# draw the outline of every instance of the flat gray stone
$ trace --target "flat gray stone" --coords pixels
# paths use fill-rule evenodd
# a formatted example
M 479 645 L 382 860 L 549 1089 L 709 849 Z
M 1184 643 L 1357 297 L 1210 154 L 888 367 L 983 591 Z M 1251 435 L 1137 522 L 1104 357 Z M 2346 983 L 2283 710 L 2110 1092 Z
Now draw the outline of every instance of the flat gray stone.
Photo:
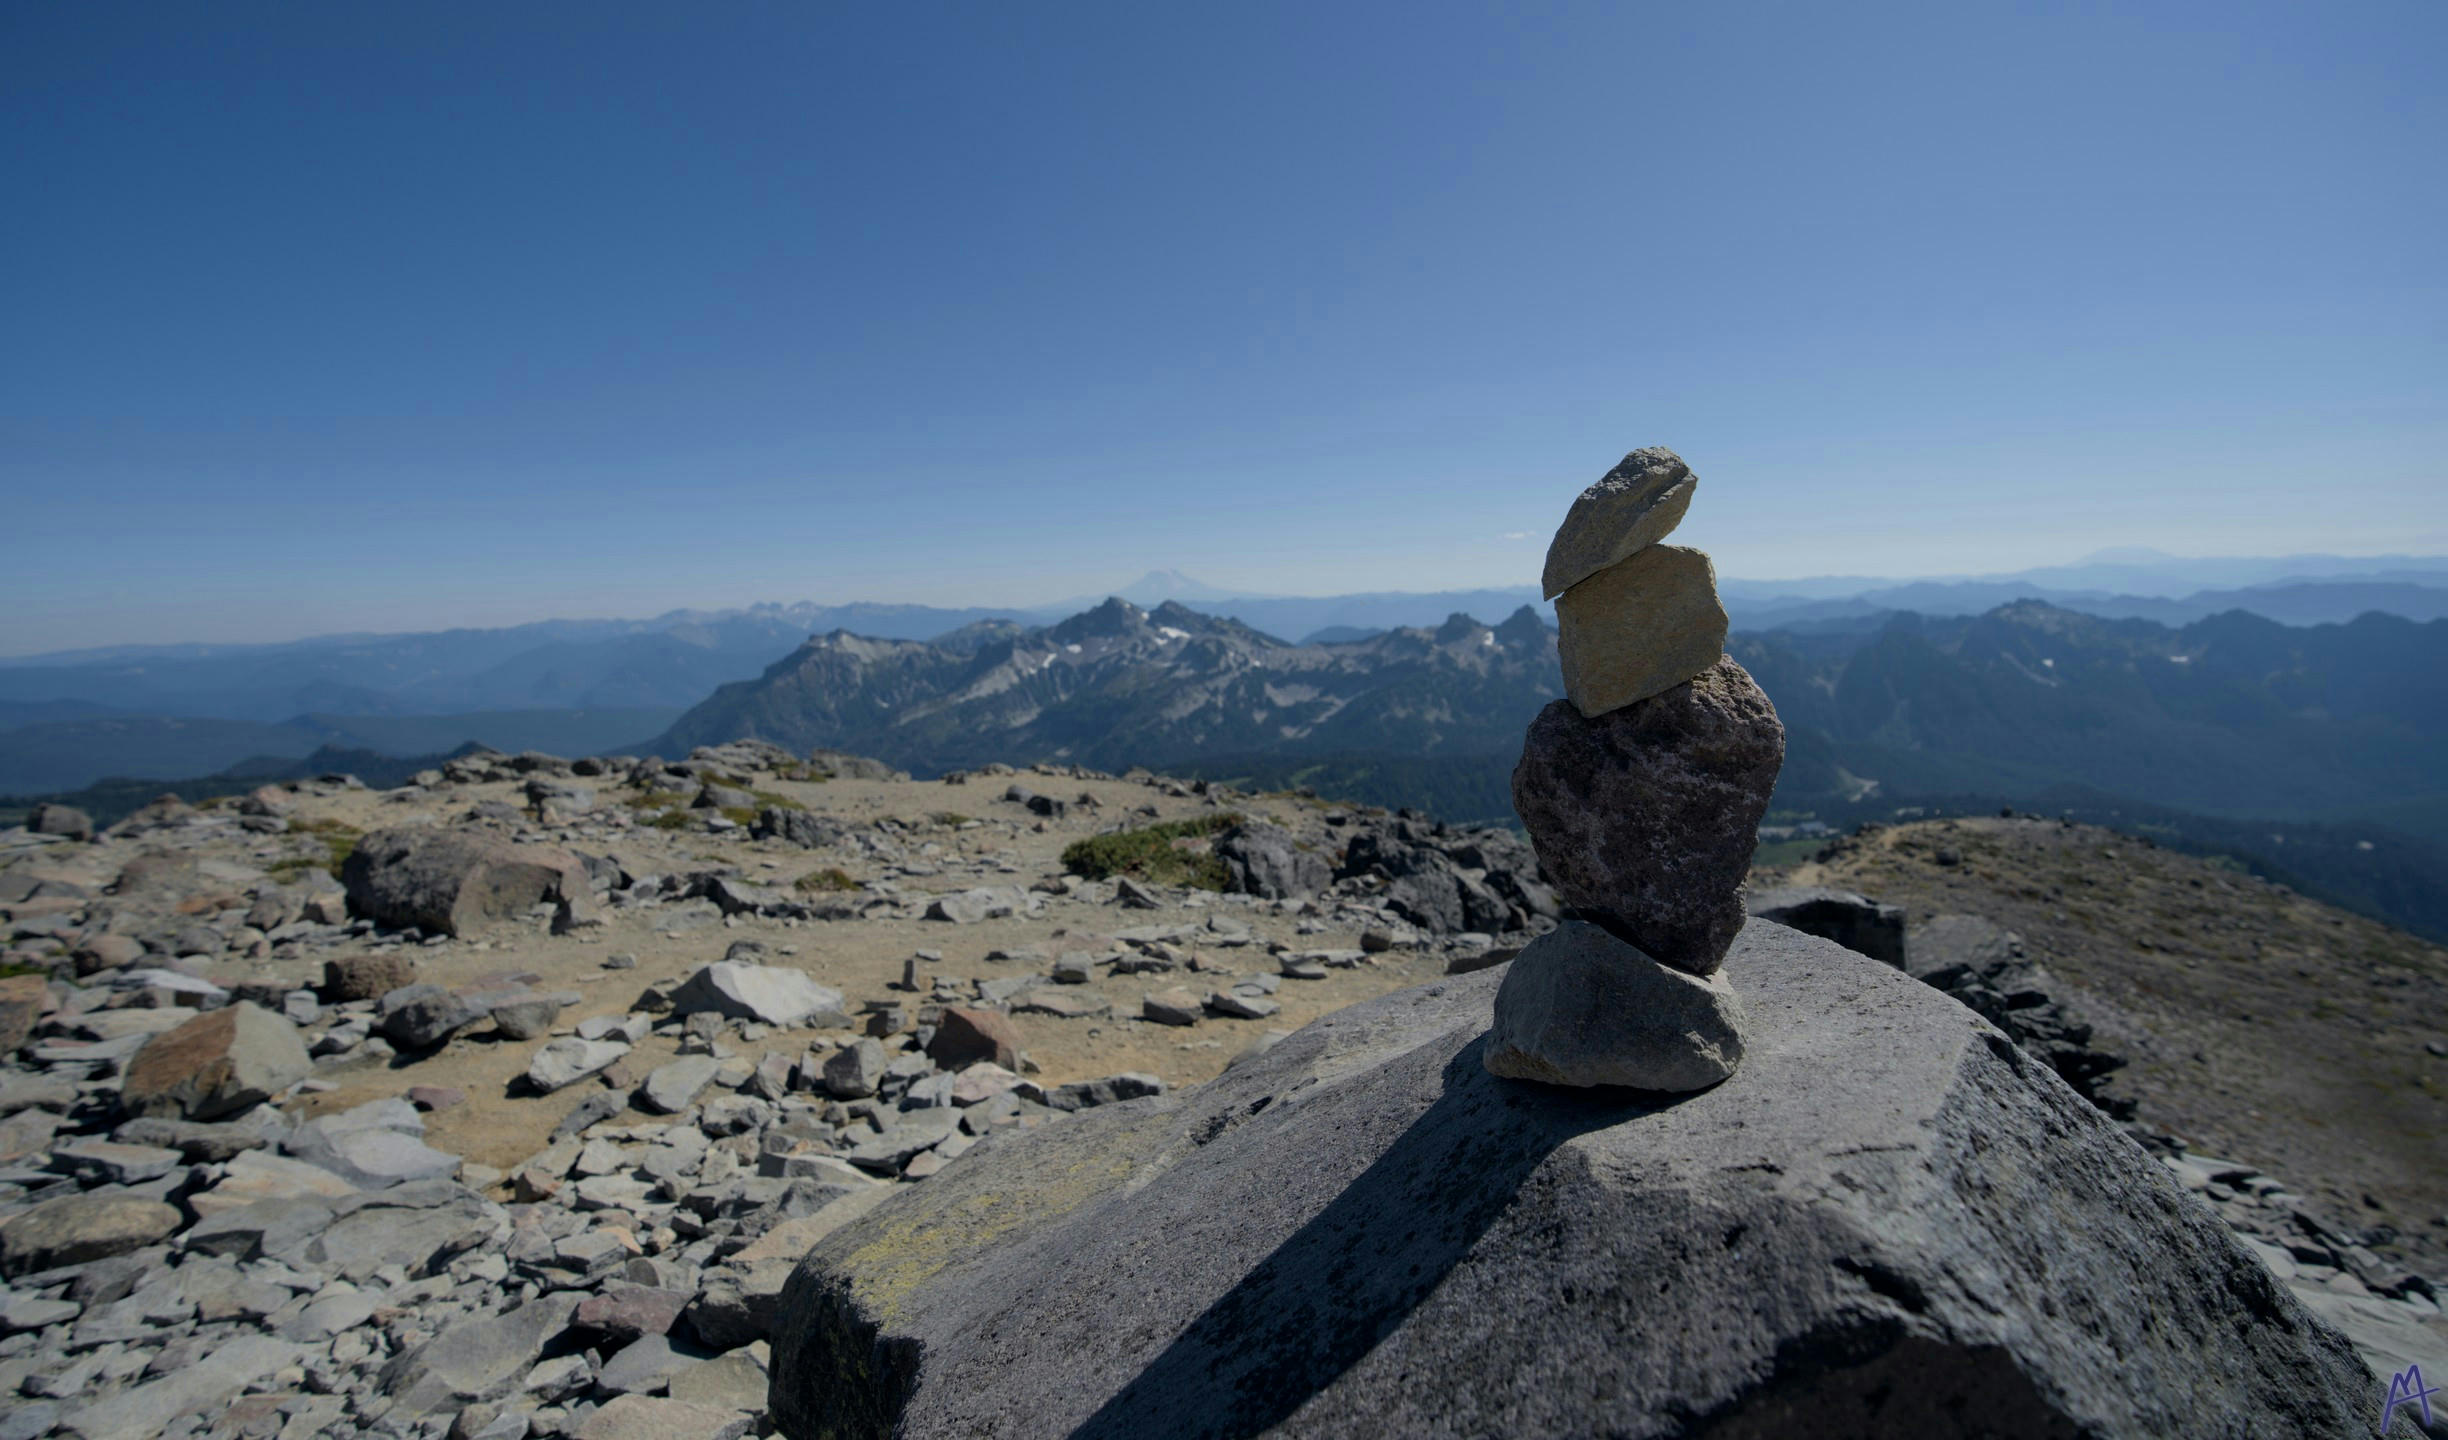
M 1696 977 L 1666 967 L 1596 926 L 1568 920 L 1530 943 L 1509 965 L 1499 988 L 1482 1060 L 1491 1075 L 1563 1086 L 1623 1086 L 1656 1091 L 1693 1091 L 1717 1084 L 1733 1073 L 1742 1055 L 1743 1008 L 1724 976 Z
M 500 1315 L 459 1321 L 421 1346 L 396 1357 L 382 1372 L 380 1385 L 408 1414 L 426 1414 L 497 1400 L 513 1392 L 549 1346 L 562 1337 L 581 1298 L 567 1291 L 545 1295 Z
M 626 1055 L 631 1047 L 623 1042 L 562 1037 L 539 1047 L 526 1072 L 529 1083 L 538 1093 L 551 1093 L 602 1071 Z
M 1204 1085 L 996 1139 L 992 1163 L 952 1165 L 820 1242 L 793 1273 L 775 1320 L 772 1402 L 785 1435 L 892 1434 L 905 1440 L 992 1434 L 1131 1440 L 1157 1435 L 2075 1436 L 2366 1435 L 2381 1393 L 2345 1338 L 2307 1313 L 2223 1225 L 2102 1115 L 1982 1019 L 1889 967 L 1779 926 L 1746 929 L 1724 968 L 1750 1013 L 1750 1047 L 1741 1069 L 1717 1088 L 1677 1097 L 1535 1087 L 1488 1076 L 1481 1056 L 1503 970 L 1455 978 L 1338 1010 Z
M 424 1118 L 409 1101 L 394 1098 L 377 1101 L 301 1123 L 282 1146 L 293 1157 L 334 1173 L 358 1189 L 375 1190 L 417 1181 L 452 1178 L 460 1172 L 461 1158 L 423 1144 Z
M 139 1249 L 171 1235 L 184 1220 L 179 1211 L 158 1201 L 106 1190 L 46 1200 L 0 1223 L 0 1274 L 16 1276 L 85 1263 Z
M 751 1020 L 778 1027 L 848 1023 L 841 992 L 815 982 L 804 970 L 720 960 L 691 975 L 673 994 L 674 1012 L 683 1015 L 707 1011 L 729 1018 Z
M 1662 447 L 1650 447 L 1629 452 L 1613 470 L 1578 496 L 1550 544 L 1540 581 L 1543 597 L 1551 600 L 1581 582 L 1670 534 L 1687 512 L 1697 481 L 1677 454 Z
M 181 1415 L 202 1414 L 211 1419 L 226 1402 L 250 1385 L 299 1360 L 304 1353 L 300 1346 L 259 1335 L 242 1335 L 211 1347 L 193 1363 L 78 1409 L 70 1416 L 66 1427 L 85 1440 L 152 1440 Z
M 711 1056 L 684 1056 L 658 1067 L 649 1074 L 636 1092 L 640 1107 L 652 1113 L 675 1114 L 687 1108 L 714 1080 L 724 1062 Z

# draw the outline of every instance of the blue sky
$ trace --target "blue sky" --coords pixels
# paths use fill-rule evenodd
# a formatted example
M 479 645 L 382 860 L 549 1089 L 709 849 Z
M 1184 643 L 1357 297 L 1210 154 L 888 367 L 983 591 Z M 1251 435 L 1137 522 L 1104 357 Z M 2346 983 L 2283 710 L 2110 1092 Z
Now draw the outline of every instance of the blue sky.
M 0 650 L 474 624 L 794 599 L 1033 604 L 1171 566 L 1227 587 L 1301 594 L 1528 582 L 1570 497 L 1634 444 L 1674 445 L 1704 478 L 1683 536 L 1738 576 L 1999 572 L 2133 543 L 2180 553 L 2448 551 L 2448 284 L 2442 278 L 2448 8 L 2410 4 L 1774 6 L 12 5 L 0 14 L 0 180 L 19 202 L 0 234 L 0 515 Z

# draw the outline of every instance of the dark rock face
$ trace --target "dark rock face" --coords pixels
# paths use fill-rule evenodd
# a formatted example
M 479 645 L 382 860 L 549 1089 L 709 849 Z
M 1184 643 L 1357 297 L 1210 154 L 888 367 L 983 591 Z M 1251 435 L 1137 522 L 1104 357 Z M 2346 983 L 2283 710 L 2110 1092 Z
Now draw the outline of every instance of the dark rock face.
M 778 838 L 798 846 L 811 849 L 843 842 L 850 833 L 850 828 L 840 820 L 805 810 L 767 806 L 759 812 L 750 833 L 756 838 Z
M 2118 1118 L 2131 1118 L 2135 1103 L 2101 1094 L 2102 1080 L 2128 1063 L 2125 1057 L 2093 1047 L 2094 1029 L 2057 998 L 2055 978 L 2027 956 L 2024 938 L 1975 915 L 1940 915 L 1913 929 L 1906 944 L 1904 968 L 1916 978 L 1948 994 L 1979 1013 L 2049 1065 L 2077 1091 Z
M 1669 966 L 1703 977 L 1715 971 L 1746 918 L 1739 893 L 1783 756 L 1784 734 L 1773 707 L 1740 665 L 1726 656 L 1710 672 L 1649 699 L 1588 720 L 1566 700 L 1549 704 L 1532 723 L 1513 781 L 1513 799 L 1548 876 L 1567 905 Z
M 1752 894 L 1746 899 L 1747 914 L 1827 939 L 1899 969 L 1905 966 L 1906 918 L 1902 907 L 1882 903 L 1855 893 L 1820 887 L 1789 887 Z
M 597 908 L 584 866 L 566 851 L 546 846 L 514 845 L 488 836 L 428 827 L 408 827 L 368 833 L 344 863 L 342 877 L 352 910 L 383 925 L 462 935 L 487 923 L 519 918 L 538 903 L 551 902 L 573 915 L 593 919 Z
M 1488 1076 L 1480 1059 L 1501 971 L 1453 979 L 1338 1011 L 1195 1091 L 1098 1107 L 1057 1126 L 1007 1134 L 823 1240 L 794 1271 L 775 1318 L 772 1407 L 791 1437 L 1401 1435 L 2128 1437 L 2367 1434 L 2379 1393 L 2363 1363 L 2138 1146 L 1985 1022 L 1891 969 L 1818 939 L 1764 923 L 1742 933 L 1724 967 L 1751 1015 L 1752 1052 L 1725 1084 L 1689 1097 L 1559 1091 Z
M 1346 844 L 1337 878 L 1373 874 L 1387 879 L 1386 900 L 1405 922 L 1436 935 L 1475 930 L 1496 935 L 1535 927 L 1562 914 L 1557 896 L 1541 876 L 1539 859 L 1527 843 L 1507 830 L 1459 829 L 1406 814 L 1395 819 L 1362 823 Z
M 1300 847 L 1291 833 L 1271 824 L 1253 823 L 1238 827 L 1215 840 L 1213 852 L 1225 865 L 1235 891 L 1271 899 L 1301 899 L 1314 895 L 1333 881 L 1332 869 L 1324 857 Z

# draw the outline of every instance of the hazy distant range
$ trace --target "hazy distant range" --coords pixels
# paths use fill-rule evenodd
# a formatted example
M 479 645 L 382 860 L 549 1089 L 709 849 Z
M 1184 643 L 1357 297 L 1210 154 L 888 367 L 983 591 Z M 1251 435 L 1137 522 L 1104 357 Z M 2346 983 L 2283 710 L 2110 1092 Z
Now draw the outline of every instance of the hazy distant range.
M 174 780 L 213 773 L 248 759 L 302 757 L 326 745 L 396 755 L 436 754 L 466 742 L 570 754 L 640 748 L 721 685 L 756 677 L 811 635 L 839 630 L 884 639 L 930 640 L 986 620 L 1048 625 L 1104 598 L 1084 595 L 1042 606 L 1002 609 L 873 604 L 763 605 L 722 612 L 678 611 L 644 620 L 556 620 L 500 629 L 326 636 L 279 644 L 131 646 L 0 659 L 0 795 L 69 791 L 110 775 Z M 2017 599 L 2039 599 L 2075 612 L 2177 625 L 2236 609 L 2290 625 L 2339 624 L 2372 610 L 2422 622 L 2448 615 L 2448 557 L 2290 557 L 2186 559 L 2126 549 L 2099 553 L 2077 564 L 1996 576 L 1907 581 L 1862 577 L 1720 582 L 1736 630 L 1803 634 L 1859 631 L 1898 611 L 1938 617 L 1977 615 Z M 1345 643 L 1401 626 L 1435 626 L 1458 613 L 1495 625 L 1527 602 L 1551 617 L 1532 586 L 1457 591 L 1293 597 L 1235 594 L 1172 571 L 1153 571 L 1115 593 L 1146 608 L 1170 600 L 1289 641 Z

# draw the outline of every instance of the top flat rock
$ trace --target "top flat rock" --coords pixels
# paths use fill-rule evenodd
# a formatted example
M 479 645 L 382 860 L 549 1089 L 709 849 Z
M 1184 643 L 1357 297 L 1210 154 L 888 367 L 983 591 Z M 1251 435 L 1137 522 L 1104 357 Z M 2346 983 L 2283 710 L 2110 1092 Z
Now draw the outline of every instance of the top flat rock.
M 1572 586 L 1670 534 L 1685 516 L 1697 481 L 1679 456 L 1663 447 L 1647 447 L 1630 452 L 1613 470 L 1578 496 L 1550 544 L 1542 576 L 1543 597 L 1552 600 Z
M 1755 920 L 1724 966 L 1752 1017 L 1747 1061 L 1725 1084 L 1696 1095 L 1557 1090 L 1490 1077 L 1480 1059 L 1502 968 L 1386 996 L 1330 1015 L 1196 1090 L 1095 1109 L 1055 1127 L 999 1136 L 820 1243 L 792 1274 L 775 1327 L 772 1408 L 789 1436 L 1478 1436 L 2340 1436 L 2367 1433 L 2377 1389 L 2361 1361 L 2144 1152 L 1983 1019 L 1893 969 L 1816 938 Z

